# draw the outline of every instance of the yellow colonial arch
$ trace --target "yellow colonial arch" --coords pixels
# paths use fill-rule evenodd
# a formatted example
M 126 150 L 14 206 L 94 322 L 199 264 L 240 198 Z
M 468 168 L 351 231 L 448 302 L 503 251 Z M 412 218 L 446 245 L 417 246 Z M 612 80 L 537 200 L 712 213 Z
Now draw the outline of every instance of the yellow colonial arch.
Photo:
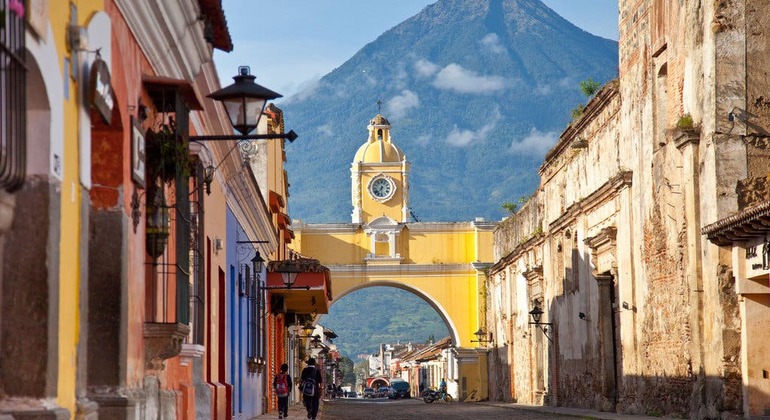
M 432 307 L 439 315 L 449 331 L 450 337 L 453 345 L 460 346 L 461 340 L 459 330 L 452 320 L 450 312 L 445 309 L 450 302 L 446 302 L 442 303 L 425 291 L 415 286 L 413 283 L 419 284 L 419 281 L 413 282 L 407 282 L 396 280 L 371 280 L 369 281 L 351 281 L 346 289 L 342 290 L 335 290 L 333 302 L 337 301 L 350 293 L 370 287 L 381 286 L 397 288 L 411 293 L 417 296 Z M 338 289 L 341 284 L 335 283 Z
M 457 385 L 458 397 L 464 397 L 474 389 L 483 399 L 486 395 L 485 351 L 481 351 L 473 333 L 484 327 L 485 270 L 493 260 L 493 230 L 496 224 L 482 219 L 464 222 L 414 222 L 409 206 L 409 164 L 404 153 L 394 142 L 389 121 L 379 113 L 367 125 L 369 134 L 354 156 L 351 166 L 351 223 L 305 224 L 298 220 L 291 223 L 296 236 L 291 247 L 301 254 L 317 259 L 331 271 L 332 302 L 354 291 L 373 286 L 389 286 L 406 290 L 420 297 L 437 311 L 449 329 L 458 368 L 452 379 Z

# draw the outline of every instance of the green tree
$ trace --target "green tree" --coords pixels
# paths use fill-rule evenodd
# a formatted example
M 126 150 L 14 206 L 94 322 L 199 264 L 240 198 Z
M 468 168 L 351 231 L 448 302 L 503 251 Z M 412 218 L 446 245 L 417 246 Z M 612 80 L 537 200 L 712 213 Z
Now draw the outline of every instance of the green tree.
M 517 210 L 518 206 L 516 203 L 506 202 L 501 205 L 503 210 L 510 214 L 515 214 L 516 210 Z
M 363 387 L 365 383 L 365 379 L 369 377 L 369 363 L 368 359 L 364 359 L 354 365 L 354 370 L 356 379 L 355 384 L 355 389 L 359 390 Z
M 585 96 L 590 97 L 594 95 L 601 87 L 601 83 L 595 81 L 591 78 L 585 80 L 580 82 L 580 87 L 581 91 Z
M 342 386 L 355 386 L 356 380 L 355 367 L 354 362 L 350 359 L 346 357 L 342 357 L 338 362 L 340 371 L 342 376 Z

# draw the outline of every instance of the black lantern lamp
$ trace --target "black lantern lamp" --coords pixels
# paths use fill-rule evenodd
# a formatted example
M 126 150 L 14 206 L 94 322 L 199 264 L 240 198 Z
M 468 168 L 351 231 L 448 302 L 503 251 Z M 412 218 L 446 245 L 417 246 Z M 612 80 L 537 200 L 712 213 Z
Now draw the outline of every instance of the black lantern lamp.
M 239 66 L 239 75 L 232 77 L 236 82 L 211 94 L 207 97 L 223 103 L 225 110 L 234 129 L 238 131 L 241 135 L 212 135 L 190 136 L 190 140 L 197 141 L 245 140 L 268 139 L 286 139 L 292 142 L 299 136 L 292 130 L 287 133 L 263 134 L 249 134 L 257 125 L 266 105 L 267 101 L 283 96 L 254 82 L 255 76 L 251 75 L 249 66 Z
M 255 256 L 251 259 L 252 267 L 252 271 L 253 271 L 256 276 L 258 274 L 256 273 L 261 273 L 264 266 L 265 261 L 262 257 L 259 251 L 255 251 Z
M 232 77 L 236 82 L 207 96 L 213 99 L 222 102 L 224 106 L 233 128 L 245 136 L 255 129 L 267 102 L 283 96 L 254 82 L 256 77 L 250 74 L 250 68 L 246 66 L 239 66 L 239 75 Z
M 280 272 L 283 282 L 288 289 L 292 288 L 296 281 L 296 279 L 300 271 L 298 267 L 291 265 L 289 265 L 284 268 L 284 270 Z
M 282 263 L 276 271 L 280 274 L 285 287 L 276 286 L 272 286 L 266 287 L 269 289 L 292 289 L 296 282 L 297 277 L 302 271 L 301 267 L 295 264 L 289 263 Z M 300 287 L 310 291 L 310 285 Z
M 553 342 L 552 338 L 549 335 L 549 331 L 547 326 L 553 326 L 553 323 L 541 322 L 542 316 L 544 312 L 536 305 L 529 313 L 532 318 L 533 322 L 529 322 L 530 325 L 535 325 L 540 328 L 546 337 L 549 341 Z
M 204 174 L 203 181 L 206 187 L 206 195 L 210 195 L 211 191 L 210 188 L 212 181 L 213 183 L 214 174 L 217 168 L 212 165 L 208 165 L 204 170 Z
M 493 341 L 491 331 L 487 336 L 487 334 L 483 329 L 479 328 L 474 334 L 477 338 L 477 340 L 471 340 L 471 342 L 485 343 L 489 343 Z

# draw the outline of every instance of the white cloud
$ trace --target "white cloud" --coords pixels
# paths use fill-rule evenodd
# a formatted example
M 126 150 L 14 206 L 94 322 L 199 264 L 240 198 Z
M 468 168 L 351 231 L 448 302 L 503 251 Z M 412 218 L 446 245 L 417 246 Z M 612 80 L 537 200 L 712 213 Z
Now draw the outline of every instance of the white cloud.
M 280 102 L 281 103 L 287 104 L 295 102 L 300 102 L 304 101 L 313 97 L 320 87 L 320 76 L 318 76 L 300 83 L 296 93 L 290 97 L 281 99 Z
M 447 136 L 446 141 L 448 144 L 459 147 L 464 147 L 474 143 L 482 142 L 496 126 L 501 117 L 500 111 L 496 109 L 493 113 L 490 121 L 478 130 L 475 131 L 471 130 L 467 130 L 459 129 L 456 125 Z
M 322 135 L 329 137 L 333 136 L 333 131 L 331 122 L 318 127 L 316 130 Z
M 405 64 L 402 62 L 398 62 L 395 75 L 395 83 L 397 89 L 405 89 L 408 85 L 408 74 L 405 68 Z
M 480 42 L 483 48 L 484 48 L 490 52 L 497 54 L 502 54 L 506 52 L 505 48 L 500 41 L 498 35 L 494 33 L 490 33 L 483 38 Z
M 513 141 L 509 150 L 511 153 L 526 154 L 538 156 L 544 156 L 547 151 L 555 144 L 558 139 L 559 134 L 555 131 L 541 132 L 535 128 L 532 128 L 529 134 L 519 141 Z
M 424 134 L 419 136 L 416 140 L 416 144 L 423 146 L 429 145 L 431 141 L 431 136 L 426 134 Z
M 425 59 L 418 59 L 414 64 L 415 69 L 418 75 L 422 77 L 431 77 L 439 70 L 439 66 Z
M 419 98 L 417 94 L 410 90 L 406 89 L 401 92 L 401 94 L 394 97 L 387 101 L 386 108 L 387 115 L 396 120 L 406 115 L 409 110 L 418 106 L 419 106 Z
M 552 89 L 551 85 L 546 85 L 538 84 L 535 89 L 535 92 L 539 95 L 544 96 L 549 95 L 552 93 Z
M 504 78 L 497 76 L 480 76 L 474 71 L 465 69 L 456 63 L 451 63 L 438 72 L 432 84 L 439 89 L 452 90 L 461 93 L 492 93 L 506 88 Z

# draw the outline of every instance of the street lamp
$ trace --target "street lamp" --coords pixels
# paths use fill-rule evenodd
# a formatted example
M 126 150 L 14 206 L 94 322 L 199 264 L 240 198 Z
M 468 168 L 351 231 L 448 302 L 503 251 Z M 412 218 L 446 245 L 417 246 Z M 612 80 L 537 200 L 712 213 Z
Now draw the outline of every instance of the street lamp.
M 234 83 L 206 96 L 222 103 L 232 126 L 241 135 L 211 135 L 189 136 L 190 141 L 219 141 L 236 140 L 237 144 L 226 153 L 228 154 L 244 140 L 272 139 L 286 139 L 292 142 L 299 136 L 292 130 L 287 133 L 261 134 L 248 134 L 256 128 L 268 101 L 283 96 L 254 82 L 255 76 L 251 75 L 249 66 L 239 66 L 239 74 L 233 77 Z M 204 168 L 203 181 L 206 187 L 206 193 L 210 195 L 210 188 L 215 172 L 222 163 L 221 161 L 217 166 L 210 165 Z
M 290 289 L 294 288 L 298 275 L 303 271 L 300 266 L 296 264 L 288 263 L 283 262 L 276 267 L 278 268 L 273 271 L 280 274 L 285 287 L 277 286 L 266 286 L 267 289 Z M 311 285 L 299 287 L 310 291 Z
M 549 341 L 553 342 L 552 338 L 549 335 L 548 326 L 553 326 L 553 323 L 541 322 L 542 316 L 544 312 L 536 305 L 529 313 L 532 318 L 534 322 L 529 322 L 530 325 L 535 325 L 540 328 L 546 337 Z
M 493 341 L 492 336 L 493 338 L 491 331 L 488 336 L 489 337 L 487 340 L 487 334 L 483 329 L 479 328 L 474 334 L 477 338 L 477 340 L 471 340 L 471 342 L 485 343 L 489 343 Z
M 284 138 L 292 142 L 299 136 L 292 130 L 287 133 L 265 134 L 250 135 L 251 131 L 255 129 L 268 101 L 283 96 L 254 82 L 255 76 L 251 75 L 249 66 L 240 66 L 238 75 L 233 77 L 234 83 L 208 95 L 208 97 L 222 103 L 232 126 L 241 135 L 217 135 L 189 136 L 193 141 L 237 140 L 274 139 Z
M 265 260 L 262 257 L 259 251 L 258 250 L 255 252 L 255 256 L 251 259 L 252 265 L 252 269 L 256 276 L 257 273 L 261 273 L 262 269 L 263 269 Z
M 222 102 L 233 127 L 243 135 L 248 135 L 257 125 L 258 121 L 264 110 L 266 102 L 283 96 L 254 82 L 256 77 L 250 74 L 250 68 L 246 66 L 239 66 L 239 75 L 233 77 L 234 83 L 207 96 L 213 99 Z

